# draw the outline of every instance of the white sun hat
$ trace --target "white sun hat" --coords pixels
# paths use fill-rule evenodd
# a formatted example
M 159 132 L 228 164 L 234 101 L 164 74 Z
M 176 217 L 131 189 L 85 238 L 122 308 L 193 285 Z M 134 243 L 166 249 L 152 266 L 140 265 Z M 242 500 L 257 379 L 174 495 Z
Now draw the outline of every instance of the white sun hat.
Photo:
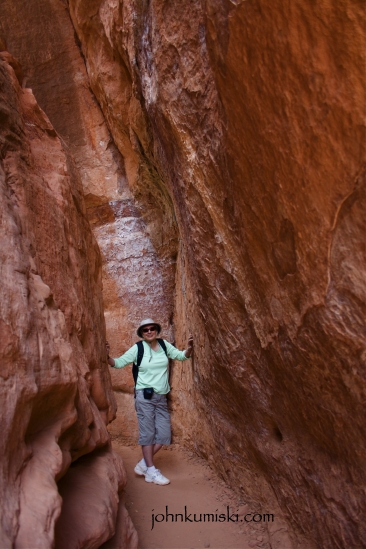
M 137 335 L 142 339 L 141 330 L 144 326 L 154 324 L 157 328 L 158 335 L 161 331 L 161 325 L 150 318 L 148 318 L 141 321 L 139 326 L 137 330 Z

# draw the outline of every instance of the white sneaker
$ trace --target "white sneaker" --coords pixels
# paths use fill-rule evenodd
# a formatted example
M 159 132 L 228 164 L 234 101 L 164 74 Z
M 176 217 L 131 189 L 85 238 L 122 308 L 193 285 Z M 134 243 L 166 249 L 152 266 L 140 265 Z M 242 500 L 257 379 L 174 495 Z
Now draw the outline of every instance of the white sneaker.
M 134 471 L 137 475 L 144 476 L 146 475 L 147 471 L 147 467 L 140 464 L 140 462 L 135 466 Z
M 160 485 L 166 485 L 170 483 L 170 480 L 165 477 L 161 474 L 160 470 L 156 469 L 154 471 L 150 473 L 147 471 L 145 475 L 145 481 L 150 483 L 154 483 Z

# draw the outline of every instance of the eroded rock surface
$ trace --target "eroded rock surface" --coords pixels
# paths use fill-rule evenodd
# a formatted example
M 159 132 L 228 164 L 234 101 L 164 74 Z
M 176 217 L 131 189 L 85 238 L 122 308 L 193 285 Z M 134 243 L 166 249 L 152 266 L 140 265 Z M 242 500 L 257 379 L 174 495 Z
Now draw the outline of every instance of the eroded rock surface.
M 193 367 L 178 366 L 175 375 L 175 429 L 184 441 L 208 458 L 233 485 L 244 487 L 255 499 L 279 504 L 295 530 L 293 545 L 329 548 L 363 544 L 365 533 L 358 521 L 366 507 L 363 499 L 365 438 L 362 433 L 364 421 L 365 365 L 364 225 L 361 202 L 364 197 L 363 84 L 363 11 L 360 3 L 291 5 L 281 3 L 186 0 L 182 2 L 102 1 L 69 0 L 71 16 L 82 45 L 91 86 L 107 120 L 112 135 L 126 162 L 139 167 L 128 174 L 131 189 L 145 205 L 147 220 L 157 203 L 164 203 L 165 227 L 176 217 L 181 245 L 174 248 L 177 255 L 175 324 L 180 344 L 189 331 L 195 334 L 196 348 Z M 155 234 L 168 245 L 169 237 L 158 226 Z
M 14 68 L 20 65 L 6 51 L 0 54 L 0 189 L 1 194 L 0 251 L 1 278 L 0 295 L 0 361 L 1 375 L 0 392 L 2 415 L 0 497 L 2 502 L 0 547 L 22 549 L 54 547 L 55 524 L 65 511 L 56 481 L 67 482 L 71 463 L 86 455 L 89 461 L 98 460 L 99 467 L 94 472 L 94 481 L 101 484 L 100 489 L 89 496 L 90 514 L 95 530 L 88 529 L 84 514 L 85 508 L 74 504 L 74 518 L 79 526 L 77 542 L 71 539 L 66 547 L 98 547 L 114 534 L 118 512 L 118 494 L 125 480 L 123 464 L 110 448 L 107 424 L 115 417 L 116 407 L 104 350 L 105 332 L 101 287 L 101 257 L 87 219 L 78 171 L 49 121 L 38 105 L 30 89 L 21 89 Z M 110 527 L 102 533 L 98 526 L 100 501 L 104 499 Z M 131 548 L 136 546 L 136 540 L 125 515 L 125 531 L 130 533 Z M 114 480 L 109 484 L 104 482 L 106 474 Z
M 115 82 L 115 97 L 119 102 L 120 112 L 117 117 L 127 134 L 120 136 L 129 147 L 130 153 L 123 158 L 110 134 L 104 117 L 91 89 L 79 41 L 72 24 L 66 3 L 59 0 L 19 0 L 15 2 L 4 0 L 1 5 L 0 34 L 6 37 L 8 49 L 22 63 L 22 84 L 31 88 L 41 108 L 45 111 L 56 131 L 67 145 L 74 159 L 83 187 L 88 216 L 101 251 L 105 318 L 108 336 L 113 356 L 119 355 L 137 340 L 136 326 L 141 319 L 154 314 L 158 316 L 168 337 L 172 337 L 172 323 L 170 318 L 173 306 L 174 262 L 170 246 L 166 246 L 161 253 L 165 260 L 161 262 L 152 244 L 150 234 L 154 236 L 154 245 L 159 249 L 162 245 L 156 226 L 162 224 L 160 212 L 162 207 L 151 200 L 150 222 L 142 219 L 139 204 L 131 192 L 127 182 L 136 179 L 138 170 L 140 153 L 133 151 L 126 122 L 129 118 L 139 124 L 141 107 L 137 101 L 131 106 L 131 94 L 121 90 L 120 81 Z M 178 236 L 171 229 L 171 223 L 164 228 L 172 241 L 176 242 Z M 169 291 L 163 291 L 163 280 L 168 281 Z M 108 78 L 113 86 L 114 75 L 109 75 Z M 147 167 L 147 178 L 150 182 L 150 173 Z M 105 69 L 109 72 L 110 66 L 106 64 Z
M 126 474 L 122 461 L 116 453 L 108 450 L 103 450 L 85 456 L 77 461 L 59 483 L 59 491 L 63 501 L 63 508 L 55 529 L 56 549 L 68 549 L 72 547 L 79 547 L 79 541 L 83 539 L 83 546 L 89 549 L 98 549 L 105 546 L 103 542 L 107 542 L 107 546 L 114 549 L 121 549 L 137 547 L 137 536 L 129 516 L 124 506 L 119 500 L 118 494 L 124 487 L 126 483 Z M 83 519 L 81 523 L 79 508 L 83 509 Z
M 364 188 L 364 11 L 360 2 L 290 4 L 260 0 L 183 0 L 179 2 L 151 0 L 69 0 L 70 13 L 85 59 L 88 79 L 121 157 L 117 163 L 142 211 L 156 255 L 146 264 L 128 260 L 124 248 L 129 227 L 143 222 L 115 215 L 134 207 L 129 194 L 114 196 L 104 191 L 97 183 L 89 193 L 89 212 L 102 246 L 109 250 L 111 261 L 106 268 L 107 300 L 111 308 L 110 332 L 121 333 L 138 292 L 123 290 L 123 271 L 114 279 L 122 261 L 130 261 L 125 285 L 136 289 L 133 272 L 138 269 L 137 288 L 151 294 L 151 272 L 158 273 L 168 303 L 164 313 L 175 326 L 179 346 L 191 331 L 196 339 L 194 362 L 175 366 L 172 391 L 175 435 L 199 452 L 230 482 L 262 505 L 263 510 L 277 512 L 277 503 L 288 520 L 293 547 L 357 547 L 365 544 L 366 535 L 360 518 L 365 513 L 364 488 L 365 309 Z M 21 60 L 41 47 L 27 37 L 17 10 L 9 3 L 3 25 L 14 49 L 22 41 Z M 53 10 L 45 33 L 70 24 L 55 14 L 66 6 L 60 2 L 44 0 L 38 4 Z M 277 524 L 270 531 L 272 548 L 285 549 Z M 57 55 L 52 62 L 31 62 L 28 67 L 57 67 Z M 75 42 L 62 39 L 64 50 L 75 52 Z M 75 72 L 65 63 L 65 74 L 55 88 Z M 29 5 L 37 12 L 36 3 L 18 1 L 19 7 Z M 145 232 L 136 246 L 141 254 Z M 86 150 L 78 156 L 80 170 Z M 128 391 L 128 380 L 118 382 Z M 59 111 L 51 101 L 50 112 Z M 131 335 L 132 323 L 125 330 Z

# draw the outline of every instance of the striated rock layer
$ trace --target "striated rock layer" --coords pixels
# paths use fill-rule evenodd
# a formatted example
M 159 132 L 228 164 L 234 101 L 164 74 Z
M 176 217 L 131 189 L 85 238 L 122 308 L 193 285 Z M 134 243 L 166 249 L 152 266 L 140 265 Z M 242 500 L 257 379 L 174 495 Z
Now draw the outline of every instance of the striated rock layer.
M 158 315 L 168 336 L 173 336 L 170 316 L 173 306 L 174 265 L 168 245 L 159 253 L 165 257 L 161 263 L 151 241 L 150 232 L 154 234 L 154 245 L 159 249 L 162 244 L 156 230 L 150 231 L 141 217 L 139 205 L 131 193 L 127 182 L 132 180 L 137 170 L 139 155 L 133 152 L 128 135 L 123 135 L 124 142 L 129 144 L 131 153 L 124 158 L 120 153 L 110 134 L 103 115 L 90 87 L 83 56 L 65 2 L 58 0 L 3 0 L 1 4 L 0 32 L 6 39 L 9 51 L 21 62 L 23 70 L 22 80 L 24 85 L 31 88 L 40 106 L 46 113 L 56 131 L 67 145 L 72 155 L 83 186 L 88 218 L 102 254 L 103 298 L 107 331 L 112 354 L 119 355 L 136 340 L 136 323 L 154 313 Z M 137 117 L 141 108 L 137 101 L 131 107 L 130 97 L 124 97 L 124 92 L 119 100 L 127 106 L 117 115 L 120 120 L 129 118 L 126 108 L 130 109 L 130 117 Z M 173 242 L 177 237 L 170 229 L 171 224 L 165 228 Z M 161 223 L 157 204 L 153 223 Z M 163 292 L 163 279 L 169 282 L 169 292 Z M 116 99 L 121 89 L 116 87 Z M 154 273 L 154 278 L 149 277 L 152 269 Z
M 67 145 L 74 159 L 83 187 L 88 217 L 101 252 L 102 260 L 103 299 L 107 334 L 113 356 L 118 356 L 137 340 L 136 327 L 141 319 L 155 315 L 163 325 L 165 336 L 173 340 L 172 314 L 173 309 L 175 252 L 177 235 L 173 220 L 162 228 L 161 199 L 151 199 L 146 222 L 142 219 L 139 204 L 130 191 L 128 184 L 136 178 L 140 155 L 139 149 L 134 152 L 138 140 L 122 133 L 123 142 L 129 146 L 129 153 L 123 157 L 113 141 L 100 108 L 91 90 L 83 56 L 65 3 L 57 0 L 3 0 L 1 5 L 0 32 L 6 38 L 9 50 L 21 61 L 23 70 L 21 78 L 24 86 L 31 87 L 39 104 L 46 113 L 57 132 Z M 117 423 L 111 428 L 129 442 L 136 442 L 136 421 L 131 431 L 124 418 L 129 417 L 134 405 L 132 376 L 130 371 L 112 372 L 112 381 L 118 401 Z M 123 93 L 120 99 L 122 105 L 118 117 L 121 123 L 129 118 L 138 120 L 141 116 L 139 103 Z M 150 172 L 147 166 L 145 179 L 151 180 Z M 121 93 L 117 81 L 115 99 Z M 169 239 L 159 236 L 163 230 L 169 235 Z
M 364 11 L 360 2 L 283 3 L 260 0 L 183 0 L 179 2 L 151 0 L 68 0 L 70 13 L 85 59 L 87 76 L 68 20 L 65 2 L 54 0 L 5 2 L 0 24 L 13 52 L 19 56 L 52 122 L 73 151 L 80 174 L 98 158 L 99 174 L 83 181 L 91 220 L 105 256 L 107 322 L 114 339 L 111 352 L 119 352 L 119 333 L 131 334 L 136 303 L 155 305 L 167 299 L 161 313 L 166 327 L 173 321 L 180 346 L 190 331 L 195 335 L 195 356 L 192 364 L 177 365 L 173 375 L 174 433 L 208 460 L 226 479 L 262 505 L 264 511 L 277 513 L 278 505 L 294 531 L 285 542 L 276 523 L 270 530 L 272 548 L 357 547 L 366 544 L 366 535 L 360 519 L 365 512 L 364 487 L 365 312 L 364 181 Z M 97 106 L 90 125 L 84 122 L 92 110 L 88 87 L 89 83 L 103 113 L 115 146 L 94 146 L 104 123 Z M 126 181 L 143 212 L 144 222 L 133 213 L 136 203 L 122 183 Z M 77 107 L 73 109 L 60 101 L 60 88 Z M 147 261 L 141 261 L 150 236 Z M 88 96 L 88 109 L 79 107 Z M 118 386 L 128 391 L 127 379 Z M 108 160 L 112 148 L 117 161 Z
M 0 362 L 1 374 L 0 393 L 2 414 L 0 496 L 2 503 L 0 545 L 4 549 L 13 547 L 19 549 L 65 547 L 60 536 L 55 536 L 55 523 L 68 537 L 67 549 L 86 546 L 96 548 L 114 535 L 120 511 L 118 493 L 126 483 L 123 463 L 111 449 L 106 425 L 115 417 L 116 407 L 104 351 L 105 332 L 101 288 L 101 260 L 98 248 L 87 221 L 80 179 L 72 159 L 29 89 L 22 89 L 19 84 L 22 75 L 19 63 L 4 51 L 0 53 L 0 187 L 1 198 L 0 245 L 1 284 L 0 289 Z M 63 487 L 84 476 L 79 458 L 86 460 L 93 472 L 93 482 L 100 484 L 98 490 L 88 494 L 89 524 L 85 520 L 85 508 L 78 503 L 86 495 L 81 480 L 78 494 L 69 494 L 67 499 L 57 482 Z M 118 527 L 123 533 L 115 547 L 137 546 L 136 537 L 128 515 L 124 514 L 124 523 Z M 75 540 L 70 534 L 72 528 L 69 520 L 63 518 L 71 507 L 76 527 Z M 107 529 L 102 512 L 110 517 Z M 104 481 L 107 474 L 112 480 L 109 484 Z M 69 468 L 73 461 L 78 466 Z
M 209 459 L 228 481 L 274 510 L 277 502 L 294 529 L 292 544 L 298 547 L 357 547 L 365 543 L 365 530 L 359 519 L 365 511 L 364 489 L 365 307 L 364 145 L 363 94 L 364 12 L 360 2 L 285 3 L 277 1 L 184 0 L 180 2 L 129 0 L 69 0 L 70 13 L 85 56 L 90 85 L 102 109 L 115 142 L 130 170 L 126 172 L 131 190 L 143 205 L 155 247 L 177 258 L 174 320 L 179 344 L 189 331 L 195 334 L 196 347 L 193 367 L 179 366 L 174 376 L 175 433 Z M 170 238 L 179 232 L 180 244 Z

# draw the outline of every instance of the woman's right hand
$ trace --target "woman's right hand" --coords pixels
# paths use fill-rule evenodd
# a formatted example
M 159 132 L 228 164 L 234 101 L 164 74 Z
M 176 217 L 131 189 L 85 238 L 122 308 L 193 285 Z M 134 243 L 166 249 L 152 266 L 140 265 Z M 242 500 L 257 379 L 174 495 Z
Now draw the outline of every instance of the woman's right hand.
M 106 344 L 107 360 L 108 364 L 112 367 L 116 366 L 115 365 L 115 363 L 114 359 L 109 356 L 110 350 L 110 346 L 108 342 L 106 340 Z

